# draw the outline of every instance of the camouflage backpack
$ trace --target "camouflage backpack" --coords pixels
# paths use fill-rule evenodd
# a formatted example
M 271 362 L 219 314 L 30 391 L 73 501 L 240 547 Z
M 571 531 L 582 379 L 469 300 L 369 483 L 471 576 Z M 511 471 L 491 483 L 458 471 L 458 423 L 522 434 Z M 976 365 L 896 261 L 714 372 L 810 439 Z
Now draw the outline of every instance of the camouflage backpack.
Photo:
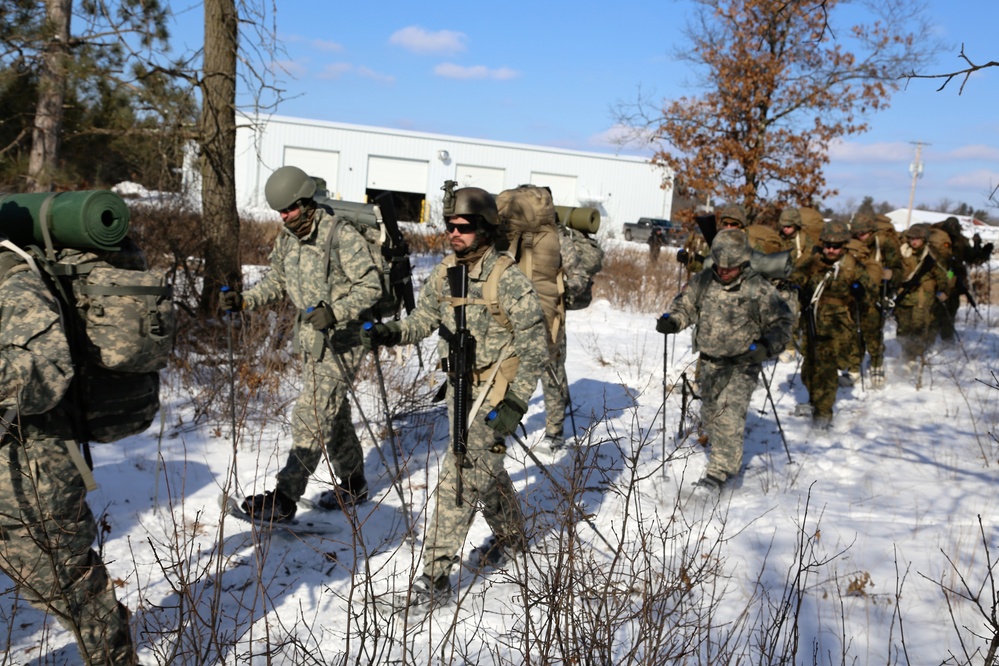
M 377 204 L 364 204 L 331 199 L 325 199 L 321 205 L 337 218 L 326 240 L 325 259 L 327 276 L 333 260 L 340 261 L 339 250 L 339 231 L 346 223 L 358 230 L 367 243 L 372 262 L 378 268 L 381 286 L 381 295 L 368 315 L 375 319 L 395 317 L 403 306 L 408 314 L 415 306 L 415 297 L 412 282 L 412 272 L 408 246 L 399 229 L 391 199 L 379 197 Z
M 66 249 L 44 251 L 35 246 L 20 247 L 8 240 L 0 243 L 0 282 L 17 270 L 31 270 L 40 276 L 58 302 L 75 369 L 68 402 L 74 435 L 77 441 L 107 443 L 146 431 L 159 411 L 159 370 L 165 367 L 173 347 L 175 324 L 172 290 L 162 273 L 147 269 L 144 257 L 133 242 L 123 243 L 124 251 L 96 253 L 88 250 Z
M 588 307 L 593 299 L 592 290 L 594 277 L 602 270 L 604 252 L 598 242 L 589 234 L 594 234 L 599 230 L 600 214 L 595 208 L 573 208 L 556 206 L 560 233 L 572 243 L 579 260 L 576 265 L 568 268 L 565 281 L 565 310 L 579 310 Z M 568 285 L 581 285 L 574 290 Z

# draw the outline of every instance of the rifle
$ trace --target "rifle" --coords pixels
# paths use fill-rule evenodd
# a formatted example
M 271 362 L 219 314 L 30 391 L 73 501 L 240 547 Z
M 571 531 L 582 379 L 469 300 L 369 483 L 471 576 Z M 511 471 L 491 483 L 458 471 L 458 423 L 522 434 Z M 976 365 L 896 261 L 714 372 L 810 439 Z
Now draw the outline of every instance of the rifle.
M 475 340 L 467 327 L 466 304 L 468 289 L 468 272 L 467 265 L 462 264 L 447 269 L 447 276 L 451 295 L 454 300 L 455 331 L 449 331 L 442 325 L 439 332 L 449 345 L 448 358 L 448 372 L 453 394 L 452 449 L 455 458 L 457 475 L 456 486 L 456 506 L 461 507 L 463 503 L 463 490 L 462 469 L 470 468 L 471 464 L 466 460 L 467 452 L 468 422 L 471 388 L 471 375 L 475 353 Z
M 709 247 L 717 233 L 717 223 L 714 213 L 707 213 L 709 214 L 696 215 L 694 219 L 696 223 Z
M 394 292 L 399 295 L 407 314 L 411 313 L 415 306 L 415 297 L 412 279 L 412 266 L 410 261 L 408 244 L 400 229 L 391 192 L 385 191 L 375 197 L 373 203 L 379 206 L 386 231 L 392 239 L 393 248 L 390 250 L 383 245 L 383 255 L 390 263 L 390 279 Z
M 888 304 L 887 313 L 891 313 L 894 309 L 897 303 L 917 288 L 919 287 L 922 277 L 935 267 L 936 261 L 932 254 L 928 253 L 920 266 L 910 279 L 903 282 L 899 290 L 894 296 L 888 300 Z

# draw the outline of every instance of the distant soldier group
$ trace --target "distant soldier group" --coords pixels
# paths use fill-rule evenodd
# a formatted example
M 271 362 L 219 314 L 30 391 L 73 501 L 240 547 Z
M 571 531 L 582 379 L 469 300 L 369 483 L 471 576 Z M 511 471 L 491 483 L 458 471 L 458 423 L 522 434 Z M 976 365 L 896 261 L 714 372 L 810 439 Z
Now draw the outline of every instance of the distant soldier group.
M 808 404 L 799 405 L 796 414 L 811 416 L 814 428 L 829 429 L 838 388 L 866 382 L 875 390 L 885 387 L 884 322 L 894 316 L 901 353 L 901 370 L 917 377 L 928 350 L 938 337 L 946 343 L 957 339 L 954 323 L 962 295 L 976 307 L 968 281 L 968 266 L 987 262 L 994 248 L 977 237 L 968 240 L 954 216 L 934 225 L 918 222 L 899 234 L 886 216 L 859 211 L 850 222 L 824 221 L 814 209 L 789 207 L 781 212 L 775 228 L 760 224 L 749 224 L 743 207 L 728 204 L 715 216 L 699 216 L 697 228 L 676 256 L 693 277 L 656 324 L 657 332 L 671 335 L 691 324 L 698 326 L 693 347 L 699 352 L 698 385 L 712 386 L 718 367 L 739 368 L 738 376 L 747 378 L 750 394 L 762 361 L 775 356 L 786 362 L 800 356 L 801 377 L 809 395 Z M 782 352 L 772 346 L 785 339 L 775 303 L 767 299 L 768 318 L 760 314 L 759 294 L 732 297 L 733 283 L 727 279 L 734 265 L 718 258 L 738 256 L 741 282 L 758 273 L 757 256 L 786 253 L 781 262 L 766 261 L 769 266 L 786 262 L 790 269 L 785 275 L 767 275 L 788 310 L 789 331 Z M 713 433 L 718 396 L 702 393 L 702 421 L 714 450 L 719 435 L 726 460 L 724 469 L 710 456 L 705 475 L 694 486 L 716 490 L 737 472 L 743 447 L 732 444 L 732 432 Z M 722 355 L 709 345 L 703 328 L 713 331 L 711 314 L 700 306 L 706 286 L 716 284 L 729 291 L 729 303 L 741 303 L 742 315 L 727 305 L 722 320 L 731 323 L 727 340 L 737 342 Z M 727 407 L 742 414 L 728 419 L 740 433 L 749 399 L 726 399 Z M 738 323 L 746 316 L 759 327 L 753 331 L 761 339 L 751 343 Z M 740 253 L 728 246 L 745 244 Z M 729 248 L 719 254 L 717 243 Z

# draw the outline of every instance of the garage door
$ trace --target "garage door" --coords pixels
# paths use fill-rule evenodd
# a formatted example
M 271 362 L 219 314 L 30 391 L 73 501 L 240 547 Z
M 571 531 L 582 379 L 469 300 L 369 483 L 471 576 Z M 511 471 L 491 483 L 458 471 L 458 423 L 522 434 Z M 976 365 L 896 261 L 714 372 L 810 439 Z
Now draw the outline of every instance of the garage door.
M 322 178 L 326 180 L 328 190 L 334 195 L 337 191 L 339 160 L 339 151 L 326 151 L 304 148 L 290 147 L 286 146 L 284 150 L 284 166 L 296 166 L 302 169 L 311 176 Z
M 367 189 L 424 194 L 427 192 L 429 163 L 425 161 L 369 156 L 368 161 Z
M 505 177 L 505 169 L 458 164 L 456 168 L 456 179 L 460 187 L 478 187 L 495 194 L 500 192 L 504 189 Z
M 531 184 L 539 186 L 545 186 L 549 187 L 552 193 L 555 205 L 570 206 L 578 206 L 577 193 L 577 177 L 537 172 L 532 172 L 531 179 Z

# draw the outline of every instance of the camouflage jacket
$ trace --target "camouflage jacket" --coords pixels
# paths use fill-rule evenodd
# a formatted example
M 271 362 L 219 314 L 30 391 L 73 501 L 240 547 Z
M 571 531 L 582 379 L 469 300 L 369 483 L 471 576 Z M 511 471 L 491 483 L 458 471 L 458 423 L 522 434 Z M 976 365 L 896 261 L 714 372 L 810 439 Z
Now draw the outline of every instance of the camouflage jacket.
M 793 234 L 789 236 L 780 235 L 781 250 L 790 252 L 792 261 L 796 265 L 808 258 L 812 253 L 814 248 L 813 244 L 806 234 L 799 229 Z
M 900 250 L 902 266 L 902 272 L 899 293 L 901 299 L 896 301 L 897 306 L 915 306 L 921 302 L 930 302 L 920 300 L 919 292 L 934 294 L 945 287 L 947 283 L 947 273 L 944 267 L 934 260 L 933 266 L 919 277 L 917 285 L 913 283 L 923 264 L 932 256 L 928 244 L 924 244 L 919 250 L 915 250 L 907 243 L 903 243 Z
M 368 244 L 359 231 L 349 223 L 340 226 L 339 263 L 331 256 L 328 276 L 326 265 L 326 243 L 336 218 L 320 206 L 312 212 L 315 217 L 312 232 L 301 240 L 287 229 L 283 228 L 270 255 L 270 269 L 261 282 L 244 293 L 244 309 L 249 310 L 271 303 L 286 295 L 301 314 L 322 301 L 330 306 L 336 320 L 335 333 L 355 329 L 350 324 L 363 316 L 376 302 L 381 294 L 381 284 L 378 270 L 371 257 Z M 297 327 L 297 335 L 301 349 L 309 351 L 317 357 L 322 348 L 322 335 L 310 327 Z
M 541 372 L 550 362 L 545 322 L 539 299 L 529 279 L 514 266 L 504 271 L 499 280 L 498 292 L 499 306 L 509 319 L 510 327 L 504 327 L 485 305 L 468 305 L 466 311 L 466 324 L 475 342 L 475 369 L 480 371 L 493 365 L 505 355 L 518 358 L 520 362 L 515 375 L 510 382 L 509 391 L 526 402 L 534 392 Z M 443 262 L 434 267 L 421 289 L 417 306 L 412 313 L 400 322 L 403 343 L 412 344 L 427 337 L 442 325 L 452 332 L 455 328 L 454 309 L 448 299 L 450 291 L 446 273 L 446 266 Z M 484 285 L 495 265 L 499 255 L 494 249 L 489 251 L 477 262 L 469 267 L 468 299 L 482 299 Z M 448 358 L 448 344 L 442 337 L 437 345 L 440 358 Z
M 572 239 L 572 234 L 582 233 L 559 224 L 560 253 L 564 278 L 565 293 L 578 294 L 585 290 L 589 281 L 587 275 L 580 268 L 581 259 L 577 248 Z
M 695 324 L 696 328 L 693 349 L 713 358 L 726 358 L 737 357 L 747 352 L 751 344 L 763 339 L 769 351 L 775 354 L 784 349 L 791 338 L 793 319 L 790 309 L 769 280 L 747 267 L 731 284 L 725 285 L 716 279 L 711 269 L 705 269 L 692 278 L 687 288 L 674 299 L 669 310 L 669 316 L 678 318 L 682 329 Z
M 826 261 L 822 252 L 815 252 L 794 271 L 791 279 L 802 288 L 803 310 L 810 306 L 817 329 L 821 334 L 824 325 L 844 321 L 855 322 L 854 315 L 858 302 L 854 296 L 858 293 L 863 294 L 862 298 L 876 298 L 880 286 L 874 283 L 865 267 L 853 257 L 846 253 L 837 261 L 830 263 Z M 860 292 L 851 286 L 855 284 L 859 284 Z
M 74 373 L 69 347 L 61 324 L 57 302 L 39 277 L 25 267 L 12 269 L 0 286 L 0 410 L 18 409 L 21 415 L 41 414 L 55 408 L 68 388 Z

